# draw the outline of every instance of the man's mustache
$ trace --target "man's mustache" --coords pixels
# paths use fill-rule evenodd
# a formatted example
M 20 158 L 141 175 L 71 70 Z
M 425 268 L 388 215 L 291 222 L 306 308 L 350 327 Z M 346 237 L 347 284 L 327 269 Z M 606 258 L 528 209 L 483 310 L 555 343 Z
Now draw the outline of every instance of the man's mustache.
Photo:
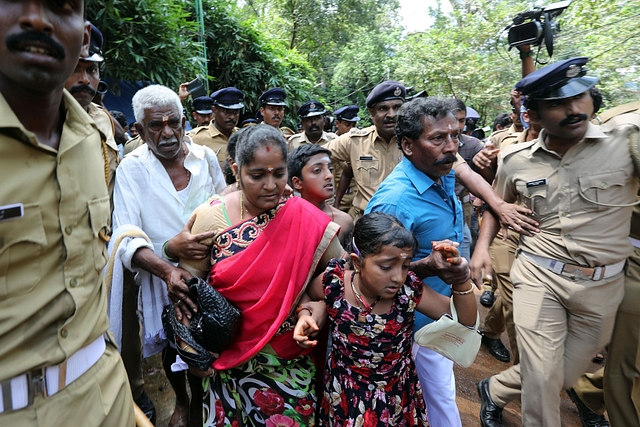
M 63 60 L 66 56 L 64 47 L 47 34 L 41 32 L 37 32 L 32 30 L 28 30 L 17 34 L 13 34 L 7 37 L 5 42 L 8 49 L 11 51 L 17 50 L 19 45 L 24 42 L 37 42 L 48 45 L 50 47 L 56 52 L 60 60 Z
M 93 98 L 96 94 L 96 90 L 87 85 L 74 85 L 69 91 L 72 95 L 81 92 L 86 92 L 90 94 Z
M 396 123 L 396 119 L 394 118 L 390 119 L 384 119 L 383 124 L 385 124 Z
M 560 122 L 560 126 L 564 126 L 575 122 L 575 123 L 588 120 L 588 116 L 585 114 L 574 114 L 576 115 L 572 115 L 568 116 Z
M 434 166 L 444 164 L 450 164 L 455 163 L 457 159 L 455 155 L 451 154 L 447 154 L 443 158 L 435 160 L 433 164 Z

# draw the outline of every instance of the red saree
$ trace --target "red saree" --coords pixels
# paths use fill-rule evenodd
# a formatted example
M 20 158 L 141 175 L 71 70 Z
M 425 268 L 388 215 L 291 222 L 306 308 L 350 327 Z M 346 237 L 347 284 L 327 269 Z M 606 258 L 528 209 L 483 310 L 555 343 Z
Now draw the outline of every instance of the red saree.
M 225 350 L 212 365 L 217 370 L 226 370 L 246 362 L 252 358 L 269 343 L 280 358 L 289 359 L 308 354 L 309 350 L 302 349 L 293 341 L 293 329 L 277 334 L 282 325 L 293 313 L 322 255 L 337 232 L 338 226 L 330 222 L 329 218 L 314 206 L 302 199 L 294 197 L 270 211 L 225 230 L 216 238 L 209 281 L 218 291 L 241 310 L 243 318 L 241 332 L 229 349 Z

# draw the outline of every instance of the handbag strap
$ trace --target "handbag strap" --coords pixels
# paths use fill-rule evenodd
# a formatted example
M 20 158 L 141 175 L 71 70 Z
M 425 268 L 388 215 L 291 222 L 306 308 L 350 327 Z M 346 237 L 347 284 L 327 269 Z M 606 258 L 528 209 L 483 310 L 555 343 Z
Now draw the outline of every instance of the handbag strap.
M 450 307 L 451 315 L 454 321 L 458 323 L 458 316 L 453 299 L 453 297 L 450 297 Z M 480 324 L 480 320 L 479 313 L 476 309 L 476 315 L 477 315 L 475 324 L 473 328 L 477 331 L 479 327 Z

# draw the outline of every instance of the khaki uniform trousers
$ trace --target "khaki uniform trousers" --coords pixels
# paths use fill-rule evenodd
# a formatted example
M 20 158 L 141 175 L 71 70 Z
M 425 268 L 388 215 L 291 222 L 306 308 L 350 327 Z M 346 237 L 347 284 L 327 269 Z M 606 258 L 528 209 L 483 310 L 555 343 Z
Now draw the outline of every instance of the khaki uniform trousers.
M 519 363 L 519 355 L 516 337 L 515 326 L 513 318 L 513 288 L 510 277 L 511 268 L 515 259 L 515 254 L 520 236 L 516 232 L 511 231 L 506 242 L 502 240 L 502 233 L 499 233 L 491 244 L 489 251 L 492 261 L 494 272 L 492 280 L 496 282 L 499 294 L 493 305 L 490 309 L 485 319 L 483 330 L 485 335 L 489 338 L 498 338 L 506 328 L 512 357 L 512 361 L 514 365 Z
M 107 343 L 106 351 L 96 364 L 75 381 L 51 397 L 37 397 L 32 405 L 20 410 L 0 414 L 0 425 L 5 426 L 36 427 L 62 426 L 103 427 L 131 427 L 135 426 L 133 410 L 133 402 L 125 370 L 117 350 L 112 344 Z
M 513 296 L 514 314 L 518 348 L 520 352 L 520 363 L 490 378 L 490 394 L 496 404 L 502 408 L 509 402 L 520 398 L 522 405 L 522 426 L 527 427 L 535 426 L 556 427 L 561 426 L 560 411 L 560 391 L 572 387 L 587 368 L 594 353 L 609 343 L 617 311 L 624 293 L 624 276 L 620 274 L 612 278 L 597 281 L 573 279 L 553 273 L 520 256 L 516 258 L 511 271 L 511 278 L 514 288 Z
M 611 425 L 615 427 L 640 427 L 640 249 L 636 248 L 629 260 L 629 269 L 625 279 L 625 296 L 617 312 L 615 325 L 605 367 L 592 374 L 585 374 L 578 381 L 574 388 L 581 399 L 591 410 L 597 413 L 603 413 L 605 409 L 605 403 Z

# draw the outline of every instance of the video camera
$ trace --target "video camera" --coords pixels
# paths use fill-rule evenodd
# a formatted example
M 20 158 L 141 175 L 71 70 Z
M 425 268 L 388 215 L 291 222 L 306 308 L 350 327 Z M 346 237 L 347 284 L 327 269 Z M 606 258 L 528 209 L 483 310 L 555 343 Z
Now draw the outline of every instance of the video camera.
M 513 23 L 508 26 L 508 41 L 510 48 L 527 44 L 535 46 L 539 46 L 544 42 L 549 56 L 553 56 L 553 39 L 559 30 L 559 24 L 553 19 L 562 13 L 571 4 L 571 0 L 566 0 L 554 3 L 548 6 L 519 13 L 513 20 Z

